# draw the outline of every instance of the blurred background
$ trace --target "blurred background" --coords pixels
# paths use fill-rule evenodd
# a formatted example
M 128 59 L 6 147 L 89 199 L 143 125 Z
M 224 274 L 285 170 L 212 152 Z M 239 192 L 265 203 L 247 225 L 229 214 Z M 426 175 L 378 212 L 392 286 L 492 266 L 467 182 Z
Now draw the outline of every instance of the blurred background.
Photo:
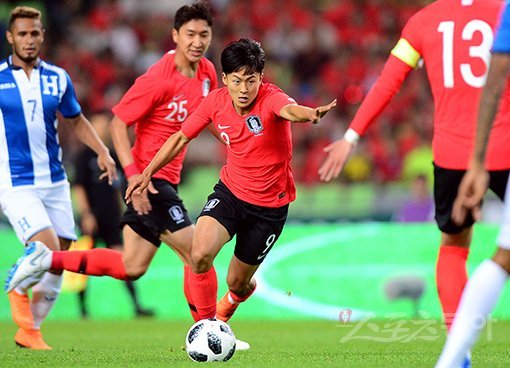
M 262 286 L 252 306 L 240 311 L 240 318 L 262 318 L 269 313 L 274 316 L 308 316 L 334 318 L 343 307 L 375 312 L 379 317 L 394 311 L 413 316 L 419 308 L 437 319 L 441 316 L 433 276 L 439 236 L 433 222 L 431 140 L 433 125 L 433 103 L 424 69 L 413 72 L 380 119 L 367 131 L 338 180 L 325 184 L 318 181 L 317 171 L 325 156 L 322 151 L 326 145 L 342 136 L 361 102 L 380 72 L 405 23 L 413 13 L 432 1 L 373 0 L 209 0 L 215 16 L 213 39 L 208 55 L 220 73 L 219 54 L 227 43 L 241 37 L 250 37 L 260 41 L 266 52 L 265 81 L 275 83 L 301 104 L 313 106 L 338 98 L 338 107 L 326 116 L 318 126 L 297 125 L 293 127 L 294 151 L 293 168 L 298 187 L 298 199 L 291 206 L 288 226 L 261 272 Z M 3 0 L 0 4 L 0 31 L 4 35 L 11 8 L 18 5 L 30 5 L 43 10 L 46 33 L 44 59 L 65 68 L 71 77 L 84 112 L 89 119 L 111 118 L 110 110 L 138 76 L 174 46 L 170 37 L 175 10 L 192 0 L 88 0 L 18 1 Z M 207 133 L 189 147 L 180 192 L 193 217 L 198 213 L 217 180 L 219 168 L 224 161 L 225 152 Z M 143 301 L 155 308 L 158 316 L 181 319 L 187 312 L 182 295 L 179 262 L 171 252 L 162 248 L 148 273 L 139 281 Z M 120 282 L 104 278 L 91 279 L 91 318 L 130 318 L 131 310 L 114 301 L 127 298 Z M 470 261 L 471 268 L 492 251 L 501 205 L 490 195 L 484 206 L 484 224 L 480 224 Z M 0 269 L 3 273 L 22 251 L 4 218 L 0 235 L 2 251 Z M 75 174 L 73 163 L 82 147 L 66 126 L 60 126 L 66 168 L 71 182 Z M 415 300 L 404 294 L 401 299 L 390 282 L 396 279 L 417 279 L 423 290 Z M 74 296 L 63 295 L 52 317 L 76 319 L 79 315 Z M 217 264 L 221 282 L 233 249 L 227 246 Z M 10 319 L 6 298 L 0 298 L 0 319 Z M 10 54 L 10 48 L 2 35 L 0 51 L 2 58 Z M 336 292 L 323 292 L 325 285 Z M 277 261 L 284 264 L 273 267 Z

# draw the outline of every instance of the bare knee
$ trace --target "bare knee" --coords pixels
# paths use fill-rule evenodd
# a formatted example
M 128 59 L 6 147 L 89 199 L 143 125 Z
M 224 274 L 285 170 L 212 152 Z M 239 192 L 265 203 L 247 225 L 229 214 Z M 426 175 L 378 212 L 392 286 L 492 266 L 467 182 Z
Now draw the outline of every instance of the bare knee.
M 199 251 L 191 250 L 191 266 L 194 274 L 199 274 L 204 273 L 208 271 L 213 265 L 213 258 L 210 254 Z
M 125 264 L 125 268 L 127 277 L 130 280 L 134 281 L 138 279 L 144 275 L 147 269 L 147 268 L 136 265 L 133 265 Z
M 502 248 L 498 248 L 495 254 L 492 259 L 495 262 L 503 268 L 506 272 L 510 274 L 510 250 L 504 249 Z
M 472 237 L 472 227 L 469 228 L 463 229 L 460 233 L 454 234 L 450 234 L 442 232 L 441 237 L 441 245 L 464 247 L 462 248 L 468 248 L 470 245 Z

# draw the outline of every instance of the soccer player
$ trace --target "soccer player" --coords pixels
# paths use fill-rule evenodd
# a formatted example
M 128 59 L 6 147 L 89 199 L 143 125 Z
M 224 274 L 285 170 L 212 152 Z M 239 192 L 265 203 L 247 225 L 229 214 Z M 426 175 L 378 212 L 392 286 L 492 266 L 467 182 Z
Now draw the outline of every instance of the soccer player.
M 222 80 L 226 87 L 211 92 L 182 126 L 181 130 L 171 136 L 140 175 L 131 181 L 126 193 L 126 200 L 131 201 L 143 194 L 146 188 L 150 188 L 151 178 L 168 163 L 178 158 L 189 142 L 212 123 L 217 127 L 227 145 L 227 162 L 221 169 L 220 178 L 198 218 L 191 253 L 192 271 L 190 275 L 191 292 L 200 319 L 215 317 L 221 320 L 228 321 L 240 303 L 246 300 L 254 292 L 256 285 L 253 275 L 281 234 L 287 215 L 289 203 L 295 199 L 296 191 L 291 169 L 292 144 L 290 122 L 317 122 L 331 109 L 336 106 L 336 100 L 325 106 L 311 108 L 299 105 L 275 85 L 262 83 L 265 55 L 260 44 L 250 39 L 243 38 L 229 44 L 221 53 Z M 237 236 L 234 254 L 230 262 L 227 276 L 228 292 L 217 304 L 217 279 L 213 262 L 219 251 L 235 235 Z
M 507 196 L 505 200 L 505 207 L 502 225 L 498 239 L 499 246 L 492 258 L 481 263 L 471 277 L 465 288 L 458 310 L 444 348 L 436 367 L 456 367 L 468 351 L 476 341 L 480 332 L 484 328 L 486 319 L 495 306 L 510 273 L 510 200 Z M 497 128 L 498 118 L 507 111 L 508 100 L 506 95 L 500 102 L 500 98 L 510 75 L 510 3 L 507 2 L 503 13 L 498 32 L 493 48 L 493 53 L 486 85 L 481 96 L 478 118 L 478 127 L 474 152 L 469 169 L 463 179 L 455 202 L 453 214 L 455 220 L 461 223 L 469 212 L 474 212 L 475 218 L 479 218 L 480 204 L 488 186 L 489 175 L 484 169 L 485 158 L 490 130 L 495 119 L 493 130 Z
M 414 14 L 404 28 L 400 39 L 392 51 L 381 74 L 361 105 L 344 137 L 325 148 L 328 155 L 318 172 L 322 181 L 329 181 L 338 175 L 359 139 L 385 108 L 410 73 L 424 61 L 435 102 L 433 149 L 434 159 L 434 183 L 435 219 L 442 234 L 436 270 L 437 289 L 447 327 L 449 328 L 467 280 L 466 264 L 472 235 L 473 218 L 469 215 L 460 226 L 451 220 L 452 207 L 460 182 L 469 162 L 469 156 L 473 146 L 478 102 L 481 90 L 485 82 L 493 39 L 493 31 L 503 4 L 496 0 L 438 0 Z M 491 178 L 490 189 L 503 200 L 510 167 L 509 123 L 498 119 L 491 137 L 487 163 Z
M 0 62 L 0 178 L 0 205 L 21 242 L 25 244 L 35 241 L 44 242 L 51 250 L 66 250 L 75 239 L 74 224 L 69 184 L 62 162 L 62 151 L 58 140 L 57 129 L 58 125 L 57 112 L 62 115 L 64 123 L 72 125 L 78 138 L 97 154 L 97 163 L 102 173 L 100 179 L 107 178 L 110 185 L 116 176 L 115 163 L 106 147 L 82 113 L 70 78 L 66 71 L 43 60 L 39 56 L 44 40 L 44 32 L 40 11 L 31 7 L 21 6 L 11 11 L 6 38 L 12 49 L 12 55 Z M 41 350 L 52 349 L 45 342 L 40 331 L 41 324 L 53 306 L 61 288 L 62 278 L 60 269 L 45 273 L 32 288 L 32 300 L 28 298 L 27 291 L 37 281 L 29 278 L 8 293 L 13 320 L 19 327 L 14 338 L 17 345 L 27 348 Z
M 109 128 L 117 155 L 129 184 L 140 175 L 140 169 L 146 166 L 169 136 L 179 131 L 182 124 L 205 96 L 217 86 L 217 75 L 213 64 L 204 56 L 211 42 L 213 19 L 210 9 L 204 2 L 185 5 L 178 9 L 175 15 L 172 37 L 176 45 L 176 49 L 167 53 L 143 75 L 139 77 L 113 109 L 115 115 Z M 49 262 L 44 264 L 44 269 L 59 270 L 63 269 L 88 275 L 109 276 L 123 280 L 136 280 L 146 272 L 162 241 L 171 247 L 184 263 L 184 291 L 193 319 L 198 320 L 189 289 L 190 252 L 194 226 L 177 191 L 185 152 L 182 152 L 176 160 L 159 172 L 152 181 L 148 192 L 133 197 L 121 221 L 124 244 L 124 252 L 108 249 L 94 249 L 87 251 L 65 252 L 53 252 L 50 257 L 45 257 Z M 27 276 L 23 267 L 17 267 L 6 288 L 10 289 Z M 128 132 L 129 126 L 135 126 L 136 139 L 132 148 Z M 47 254 L 47 249 L 39 245 L 32 255 Z M 20 262 L 27 257 L 21 257 Z

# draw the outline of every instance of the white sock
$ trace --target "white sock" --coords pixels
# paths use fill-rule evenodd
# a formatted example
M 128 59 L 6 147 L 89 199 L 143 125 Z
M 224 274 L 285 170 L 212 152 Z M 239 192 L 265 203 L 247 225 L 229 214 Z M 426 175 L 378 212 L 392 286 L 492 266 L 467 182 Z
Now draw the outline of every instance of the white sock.
M 495 306 L 502 290 L 509 275 L 498 264 L 491 260 L 486 260 L 479 266 L 470 278 L 465 288 L 454 320 L 445 345 L 435 368 L 443 368 L 459 367 L 464 360 L 468 352 L 476 341 L 481 330 L 485 327 L 488 316 Z
M 34 328 L 39 329 L 42 323 L 55 303 L 61 289 L 63 279 L 62 275 L 57 275 L 47 272 L 46 272 L 40 282 L 35 285 L 32 289 L 31 311 L 32 311 L 34 322 Z

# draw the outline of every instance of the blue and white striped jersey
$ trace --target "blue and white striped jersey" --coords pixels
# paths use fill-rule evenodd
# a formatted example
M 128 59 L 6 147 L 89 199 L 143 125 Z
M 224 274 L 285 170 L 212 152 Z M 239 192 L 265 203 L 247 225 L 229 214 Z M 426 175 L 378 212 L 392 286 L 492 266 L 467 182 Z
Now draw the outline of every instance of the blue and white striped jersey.
M 510 1 L 507 0 L 505 6 L 504 10 L 501 17 L 499 26 L 493 46 L 493 52 L 504 53 L 510 53 Z
M 73 86 L 69 76 L 65 70 L 41 60 L 32 71 L 29 79 L 22 69 L 12 65 L 12 56 L 0 62 L 0 188 L 5 188 L 26 185 L 31 185 L 41 187 L 67 179 L 62 162 L 62 151 L 58 140 L 57 129 L 58 124 L 57 111 L 67 118 L 75 117 L 81 113 L 81 108 L 77 100 Z

